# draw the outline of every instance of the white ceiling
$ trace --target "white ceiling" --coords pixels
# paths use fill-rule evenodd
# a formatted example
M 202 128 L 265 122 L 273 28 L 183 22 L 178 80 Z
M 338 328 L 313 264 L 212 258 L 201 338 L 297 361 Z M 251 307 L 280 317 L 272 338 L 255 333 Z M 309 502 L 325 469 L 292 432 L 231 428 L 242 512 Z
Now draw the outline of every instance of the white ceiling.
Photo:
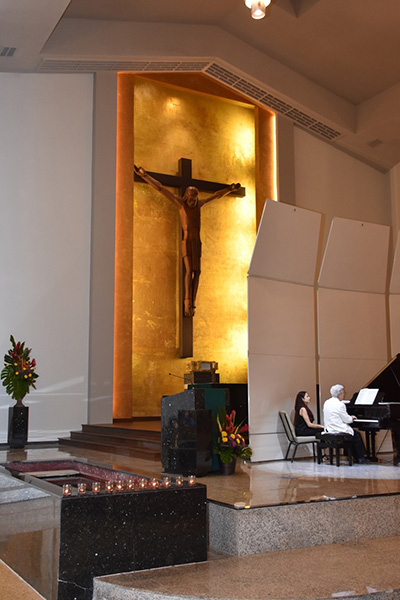
M 332 143 L 385 171 L 400 161 L 400 0 L 273 0 L 266 19 L 254 21 L 242 0 L 68 0 L 0 0 L 0 72 L 36 72 L 84 71 L 122 68 L 128 70 L 128 61 L 148 61 L 146 70 L 151 71 L 155 64 L 169 59 L 221 66 L 230 73 L 283 101 L 338 133 Z

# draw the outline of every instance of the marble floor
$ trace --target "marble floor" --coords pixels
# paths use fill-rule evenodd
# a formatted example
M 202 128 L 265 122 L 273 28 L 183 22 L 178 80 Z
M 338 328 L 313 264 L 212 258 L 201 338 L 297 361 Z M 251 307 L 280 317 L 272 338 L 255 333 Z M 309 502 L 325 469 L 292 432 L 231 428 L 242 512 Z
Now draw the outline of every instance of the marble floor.
M 400 572 L 394 563 L 400 552 L 400 537 L 362 540 L 355 542 L 281 551 L 242 557 L 211 553 L 206 563 L 119 575 L 102 578 L 96 583 L 94 600 L 114 600 L 140 597 L 145 600 L 180 598 L 207 598 L 224 599 L 228 598 L 269 599 L 312 599 L 344 596 L 371 599 L 400 598 Z M 378 463 L 348 467 L 345 463 L 338 467 L 324 463 L 319 465 L 310 459 L 251 464 L 238 464 L 234 476 L 209 475 L 198 480 L 207 486 L 207 497 L 216 502 L 234 506 L 238 504 L 253 508 L 283 504 L 326 501 L 337 498 L 400 494 L 400 467 L 393 466 L 392 455 L 382 455 Z M 76 448 L 42 447 L 33 446 L 22 450 L 0 450 L 0 462 L 27 460 L 46 460 L 83 458 L 117 468 L 145 475 L 159 476 L 162 472 L 161 463 Z M 4 572 L 0 568 L 0 575 L 3 580 Z
M 296 459 L 293 463 L 289 461 L 280 461 L 261 463 L 237 463 L 235 476 L 223 476 L 216 473 L 198 479 L 199 483 L 207 485 L 207 499 L 233 506 L 238 503 L 252 508 L 275 505 L 353 497 L 400 493 L 400 467 L 393 465 L 392 454 L 381 455 L 378 463 L 365 464 L 356 464 L 350 467 L 344 461 L 339 468 L 326 462 L 319 465 L 311 459 Z M 31 461 L 84 458 L 118 469 L 131 471 L 140 475 L 160 476 L 163 471 L 159 462 L 100 452 L 68 447 L 32 447 L 21 450 L 6 451 L 0 449 L 0 462 L 27 460 Z

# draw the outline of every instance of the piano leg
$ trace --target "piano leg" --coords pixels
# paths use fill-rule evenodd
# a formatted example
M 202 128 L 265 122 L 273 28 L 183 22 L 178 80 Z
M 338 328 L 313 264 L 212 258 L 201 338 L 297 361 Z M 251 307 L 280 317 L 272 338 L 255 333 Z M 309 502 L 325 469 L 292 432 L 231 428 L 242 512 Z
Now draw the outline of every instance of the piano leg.
M 366 445 L 367 457 L 371 462 L 378 462 L 378 459 L 376 455 L 376 430 L 372 429 L 364 429 L 366 441 Z
M 371 437 L 370 444 L 370 456 L 369 460 L 373 462 L 378 462 L 378 459 L 376 455 L 376 430 L 372 430 L 368 433 L 370 433 L 370 439 Z
M 393 464 L 395 465 L 399 465 L 400 467 L 400 431 L 397 431 L 392 429 L 391 432 L 392 436 L 393 454 Z

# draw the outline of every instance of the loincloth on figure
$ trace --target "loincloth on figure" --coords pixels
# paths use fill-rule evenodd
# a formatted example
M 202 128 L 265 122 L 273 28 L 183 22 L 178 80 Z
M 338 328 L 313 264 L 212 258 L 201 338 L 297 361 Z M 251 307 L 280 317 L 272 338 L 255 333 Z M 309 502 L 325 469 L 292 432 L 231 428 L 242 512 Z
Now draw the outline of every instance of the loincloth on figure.
M 182 240 L 182 258 L 186 257 L 190 258 L 192 271 L 200 271 L 201 251 L 201 242 L 197 240 Z

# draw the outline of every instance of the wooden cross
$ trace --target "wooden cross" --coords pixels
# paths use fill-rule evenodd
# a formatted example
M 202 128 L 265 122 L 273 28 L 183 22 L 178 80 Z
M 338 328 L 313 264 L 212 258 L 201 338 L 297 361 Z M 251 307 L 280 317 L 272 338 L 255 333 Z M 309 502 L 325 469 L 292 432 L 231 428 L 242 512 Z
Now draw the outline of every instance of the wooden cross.
M 195 187 L 200 191 L 205 191 L 214 193 L 230 185 L 225 183 L 212 182 L 204 180 L 194 179 L 192 175 L 192 159 L 182 158 L 179 161 L 179 166 L 178 175 L 171 175 L 153 172 L 147 172 L 150 176 L 159 181 L 162 185 L 167 187 L 178 188 L 182 197 L 187 187 L 191 186 Z M 180 314 L 180 353 L 182 358 L 193 356 L 193 317 L 189 316 L 185 316 L 183 308 L 183 295 L 181 290 L 180 297 L 180 303 L 181 307 Z M 245 188 L 241 187 L 228 194 L 237 197 L 245 197 Z M 134 181 L 145 183 L 145 181 L 138 175 L 134 174 Z

